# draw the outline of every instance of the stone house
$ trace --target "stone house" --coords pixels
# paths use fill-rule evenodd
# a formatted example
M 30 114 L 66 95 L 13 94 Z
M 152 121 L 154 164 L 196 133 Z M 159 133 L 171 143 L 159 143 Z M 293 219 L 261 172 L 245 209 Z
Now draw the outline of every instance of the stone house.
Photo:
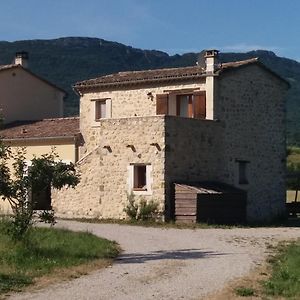
M 256 59 L 227 63 L 218 63 L 218 50 L 209 50 L 205 56 L 206 64 L 204 68 L 198 66 L 141 71 L 123 72 L 79 82 L 73 86 L 80 96 L 80 130 L 83 138 L 78 165 L 81 176 L 81 183 L 74 189 L 67 189 L 53 193 L 52 205 L 58 216 L 69 217 L 125 218 L 124 208 L 127 203 L 127 194 L 132 192 L 138 200 L 142 198 L 159 202 L 167 220 L 174 218 L 175 201 L 174 192 L 174 183 L 188 183 L 215 182 L 229 185 L 245 192 L 247 196 L 246 215 L 248 221 L 267 221 L 285 213 L 285 103 L 283 97 L 289 86 L 287 82 L 266 67 Z
M 0 115 L 3 119 L 4 123 L 10 123 L 15 121 L 34 120 L 40 120 L 46 118 L 54 118 L 63 116 L 63 101 L 67 94 L 65 91 L 39 76 L 30 71 L 29 67 L 28 52 L 17 52 L 13 64 L 5 65 L 0 65 Z

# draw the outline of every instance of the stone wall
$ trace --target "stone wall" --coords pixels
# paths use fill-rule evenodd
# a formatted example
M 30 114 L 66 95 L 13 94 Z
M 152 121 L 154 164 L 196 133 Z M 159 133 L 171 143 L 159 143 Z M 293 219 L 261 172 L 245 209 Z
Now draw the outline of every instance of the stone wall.
M 285 212 L 285 160 L 286 156 L 285 131 L 285 103 L 283 98 L 287 85 L 269 72 L 256 65 L 252 65 L 223 73 L 218 79 L 218 88 L 219 94 L 216 100 L 216 106 L 215 116 L 226 124 L 224 135 L 224 159 L 226 167 L 225 172 L 220 174 L 220 180 L 226 183 L 231 184 L 248 191 L 248 202 L 247 213 L 249 221 L 268 221 Z M 238 160 L 247 161 L 247 170 L 248 184 L 239 184 L 238 177 Z
M 152 116 L 156 115 L 156 94 L 161 94 L 167 91 L 180 91 L 180 89 L 192 89 L 205 90 L 205 79 L 201 79 L 191 82 L 192 81 L 177 84 L 149 85 L 134 87 L 112 90 L 114 91 L 101 90 L 84 94 L 81 98 L 80 103 L 80 126 L 81 132 L 84 138 L 85 144 L 81 151 L 82 155 L 83 155 L 94 149 L 98 144 L 94 142 L 99 138 L 98 122 L 94 123 L 94 116 L 93 111 L 95 103 L 94 99 L 104 99 L 108 98 L 111 99 L 111 115 L 113 119 L 118 118 L 126 118 L 138 116 Z M 152 93 L 152 97 L 146 95 L 150 92 Z M 174 101 L 176 99 L 174 95 Z
M 219 174 L 224 169 L 223 148 L 223 135 L 224 125 L 222 122 L 209 120 L 201 120 L 177 117 L 166 116 L 166 123 L 166 204 L 168 208 L 173 206 L 172 200 L 171 183 L 176 182 L 219 181 Z
M 123 210 L 127 202 L 127 193 L 129 190 L 129 165 L 132 163 L 150 163 L 152 167 L 151 176 L 153 180 L 151 188 L 151 194 L 136 196 L 137 201 L 143 198 L 147 200 L 152 199 L 160 203 L 160 210 L 164 210 L 165 191 L 164 184 L 165 180 L 164 163 L 165 157 L 164 153 L 165 137 L 165 121 L 163 116 L 155 116 L 153 117 L 137 117 L 117 119 L 109 119 L 101 120 L 98 127 L 94 129 L 95 133 L 95 138 L 94 142 L 97 147 L 85 157 L 80 160 L 78 164 L 78 169 L 81 174 L 81 183 L 74 189 L 70 188 L 59 191 L 53 191 L 52 205 L 58 216 L 71 218 L 75 217 L 116 218 L 125 218 L 126 216 Z M 129 145 L 134 145 L 134 150 L 127 145 Z M 157 143 L 160 149 L 152 144 Z

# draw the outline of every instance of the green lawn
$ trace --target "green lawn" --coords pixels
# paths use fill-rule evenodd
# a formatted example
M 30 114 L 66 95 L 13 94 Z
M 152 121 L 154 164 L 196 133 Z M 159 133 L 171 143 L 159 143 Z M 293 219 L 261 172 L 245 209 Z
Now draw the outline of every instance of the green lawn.
M 267 280 L 264 284 L 265 293 L 275 298 L 277 296 L 286 298 L 295 299 L 300 299 L 300 241 L 299 241 L 286 245 L 281 245 L 279 248 L 279 252 L 274 258 L 270 260 L 272 267 L 271 275 L 268 281 Z
M 36 279 L 44 275 L 49 276 L 53 275 L 58 276 L 61 271 L 66 275 L 68 270 L 78 266 L 84 266 L 100 260 L 107 262 L 119 254 L 119 248 L 116 243 L 103 239 L 97 237 L 87 232 L 82 233 L 72 232 L 67 230 L 43 228 L 33 228 L 30 233 L 26 243 L 23 242 L 13 243 L 6 233 L 6 222 L 0 222 L 0 294 L 12 291 L 17 291 L 30 284 L 34 283 Z

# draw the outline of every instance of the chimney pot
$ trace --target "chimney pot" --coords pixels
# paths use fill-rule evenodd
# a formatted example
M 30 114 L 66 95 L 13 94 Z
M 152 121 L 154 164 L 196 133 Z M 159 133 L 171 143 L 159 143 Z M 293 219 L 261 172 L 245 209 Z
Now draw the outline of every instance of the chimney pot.
M 213 73 L 218 67 L 218 61 L 219 51 L 214 49 L 210 49 L 205 51 L 205 56 L 204 54 L 206 65 L 206 72 L 209 73 Z
M 17 64 L 21 65 L 25 68 L 28 68 L 28 59 L 29 57 L 28 52 L 24 51 L 19 51 L 21 52 L 16 52 L 15 57 L 15 64 Z

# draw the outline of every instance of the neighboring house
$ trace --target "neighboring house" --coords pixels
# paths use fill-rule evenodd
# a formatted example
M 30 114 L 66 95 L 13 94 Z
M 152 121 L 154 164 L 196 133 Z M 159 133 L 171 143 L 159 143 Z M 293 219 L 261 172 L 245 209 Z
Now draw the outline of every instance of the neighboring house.
M 39 157 L 44 154 L 48 154 L 53 151 L 60 159 L 66 163 L 75 163 L 78 159 L 78 148 L 81 142 L 81 136 L 79 130 L 79 118 L 57 118 L 55 119 L 46 119 L 39 121 L 19 121 L 4 125 L 4 129 L 0 130 L 0 135 L 5 145 L 10 145 L 12 153 L 16 153 L 16 150 L 25 147 L 26 151 L 26 159 L 30 167 L 30 161 L 35 157 Z M 50 190 L 47 191 L 49 192 L 36 200 L 37 209 L 49 209 L 51 200 Z M 0 204 L 0 211 L 9 212 L 9 204 L 6 202 Z
M 9 123 L 14 121 L 29 120 L 40 120 L 46 118 L 63 117 L 63 101 L 66 95 L 66 92 L 48 81 L 33 73 L 28 68 L 28 52 L 17 52 L 14 64 L 6 65 L 0 65 L 0 117 L 3 118 L 4 123 Z
M 74 189 L 67 189 L 54 193 L 52 204 L 58 216 L 75 217 L 125 218 L 124 208 L 128 202 L 127 193 L 133 193 L 137 200 L 144 199 L 158 201 L 166 219 L 183 219 L 178 211 L 181 199 L 188 198 L 190 193 L 205 195 L 213 203 L 215 195 L 226 195 L 241 194 L 236 200 L 242 202 L 246 199 L 246 215 L 248 221 L 267 221 L 285 213 L 285 103 L 283 99 L 284 93 L 289 87 L 288 83 L 255 59 L 219 64 L 217 50 L 206 51 L 206 68 L 198 66 L 143 71 L 123 72 L 77 83 L 74 88 L 80 95 L 80 129 L 84 143 L 80 150 L 80 157 L 78 167 L 81 173 L 81 183 Z M 226 197 L 220 198 L 222 206 L 214 206 L 214 210 L 219 213 L 228 203 Z M 192 212 L 190 217 L 196 220 Z M 221 188 L 228 185 L 232 188 Z

